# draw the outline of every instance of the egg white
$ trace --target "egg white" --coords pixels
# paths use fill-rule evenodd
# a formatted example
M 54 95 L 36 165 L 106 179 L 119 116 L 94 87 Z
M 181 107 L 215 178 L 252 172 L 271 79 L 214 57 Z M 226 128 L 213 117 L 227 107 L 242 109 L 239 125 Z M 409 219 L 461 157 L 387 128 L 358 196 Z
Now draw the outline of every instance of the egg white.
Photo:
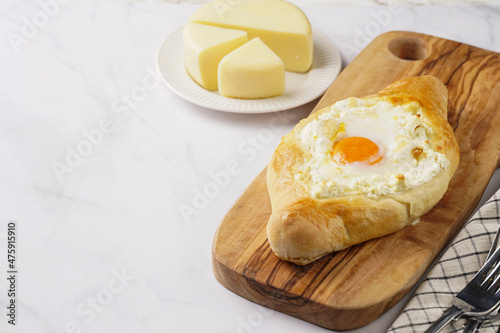
M 303 128 L 299 135 L 299 141 L 303 149 L 312 154 L 295 175 L 297 179 L 302 180 L 311 196 L 317 198 L 323 198 L 346 195 L 365 194 L 372 198 L 403 191 L 427 182 L 450 163 L 444 154 L 433 151 L 428 144 L 426 130 L 422 124 L 422 115 L 405 111 L 402 106 L 395 106 L 386 101 L 373 101 L 354 98 L 350 98 L 334 103 L 329 112 L 322 114 Z M 383 157 L 382 161 L 373 165 L 361 162 L 348 163 L 344 165 L 334 161 L 332 152 L 335 142 L 351 136 L 365 137 L 379 146 L 379 152 Z M 414 155 L 415 148 L 423 151 L 417 159 Z

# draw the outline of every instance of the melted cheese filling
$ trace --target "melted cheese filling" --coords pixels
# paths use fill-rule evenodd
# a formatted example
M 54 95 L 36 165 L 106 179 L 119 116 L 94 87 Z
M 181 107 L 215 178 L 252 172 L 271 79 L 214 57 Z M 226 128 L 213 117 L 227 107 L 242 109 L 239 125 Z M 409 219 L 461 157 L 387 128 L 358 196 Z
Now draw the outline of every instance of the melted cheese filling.
M 322 114 L 305 126 L 300 133 L 299 142 L 303 149 L 311 154 L 296 173 L 295 178 L 304 182 L 307 191 L 313 198 L 327 198 L 336 196 L 365 194 L 369 197 L 376 198 L 381 196 L 400 192 L 426 183 L 451 164 L 445 155 L 430 148 L 427 135 L 431 128 L 424 128 L 421 116 L 418 112 L 420 107 L 416 105 L 395 106 L 386 101 L 372 101 L 354 98 L 349 98 L 334 104 L 328 112 Z M 410 108 L 411 112 L 406 112 L 404 108 Z

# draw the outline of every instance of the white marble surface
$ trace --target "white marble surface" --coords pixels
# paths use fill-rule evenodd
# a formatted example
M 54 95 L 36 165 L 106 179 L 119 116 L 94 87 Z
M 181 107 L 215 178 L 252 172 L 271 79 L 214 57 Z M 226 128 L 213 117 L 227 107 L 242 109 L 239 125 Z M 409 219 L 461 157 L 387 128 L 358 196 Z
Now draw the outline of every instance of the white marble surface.
M 369 6 L 390 5 L 395 3 L 395 0 L 290 0 L 290 2 L 300 6 L 305 6 L 314 4 L 333 5 L 338 6 L 338 5 L 361 6 Z M 397 0 L 397 2 L 403 5 L 497 5 L 499 4 L 498 0 Z M 122 0 L 120 1 L 137 2 L 158 2 L 167 3 L 200 4 L 208 2 L 212 0 Z
M 211 268 L 211 243 L 218 223 L 244 189 L 265 166 L 281 137 L 312 109 L 316 101 L 295 109 L 275 114 L 244 115 L 216 112 L 192 105 L 173 94 L 156 79 L 154 59 L 157 48 L 168 35 L 182 25 L 197 5 L 153 2 L 130 2 L 99 0 L 63 0 L 19 1 L 7 0 L 0 3 L 0 97 L 1 103 L 0 120 L 0 199 L 0 332 L 327 332 L 321 328 L 259 306 L 229 292 L 214 279 Z M 325 2 L 308 4 L 303 1 L 301 6 L 315 26 L 327 34 L 338 47 L 346 65 L 376 34 L 390 30 L 413 30 L 456 40 L 500 52 L 500 8 L 471 6 L 426 6 L 404 7 L 377 26 L 375 16 L 386 7 L 331 6 Z M 7 325 L 6 234 L 9 220 L 17 220 L 17 326 Z M 213 181 L 210 175 L 225 169 L 229 163 L 237 163 L 237 172 L 192 214 L 181 214 L 181 207 L 193 206 L 197 192 Z M 401 303 L 373 323 L 355 332 L 384 332 L 402 307 Z M 488 194 L 498 188 L 500 182 L 492 182 Z

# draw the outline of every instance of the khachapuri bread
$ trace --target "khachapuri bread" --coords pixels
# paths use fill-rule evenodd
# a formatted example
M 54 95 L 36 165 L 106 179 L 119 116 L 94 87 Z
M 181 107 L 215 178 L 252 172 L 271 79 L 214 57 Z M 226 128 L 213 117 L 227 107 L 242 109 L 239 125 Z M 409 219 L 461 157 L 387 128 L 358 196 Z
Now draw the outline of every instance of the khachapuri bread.
M 442 198 L 459 163 L 459 148 L 452 129 L 447 120 L 447 89 L 439 79 L 429 76 L 407 78 L 392 84 L 376 94 L 362 98 L 350 97 L 318 111 L 300 122 L 279 144 L 267 169 L 267 184 L 273 210 L 267 225 L 267 236 L 272 250 L 279 258 L 301 265 L 307 264 L 327 254 L 365 241 L 392 233 L 415 223 Z

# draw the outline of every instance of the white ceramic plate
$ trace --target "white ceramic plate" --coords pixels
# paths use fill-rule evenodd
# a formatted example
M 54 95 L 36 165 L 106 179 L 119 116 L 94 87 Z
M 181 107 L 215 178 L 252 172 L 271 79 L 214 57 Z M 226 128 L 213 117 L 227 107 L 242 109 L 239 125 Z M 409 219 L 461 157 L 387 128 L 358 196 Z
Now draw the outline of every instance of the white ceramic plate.
M 211 109 L 228 112 L 241 113 L 263 113 L 280 111 L 300 106 L 317 98 L 323 94 L 340 72 L 341 66 L 340 54 L 329 38 L 317 29 L 313 29 L 314 50 L 312 68 L 306 73 L 302 74 L 286 72 L 286 79 L 285 92 L 280 96 L 263 99 L 235 99 L 222 96 L 218 91 L 209 91 L 203 88 L 193 81 L 185 69 L 183 55 L 182 27 L 167 38 L 160 47 L 157 56 L 157 68 L 167 86 L 175 93 L 186 100 L 194 104 Z

